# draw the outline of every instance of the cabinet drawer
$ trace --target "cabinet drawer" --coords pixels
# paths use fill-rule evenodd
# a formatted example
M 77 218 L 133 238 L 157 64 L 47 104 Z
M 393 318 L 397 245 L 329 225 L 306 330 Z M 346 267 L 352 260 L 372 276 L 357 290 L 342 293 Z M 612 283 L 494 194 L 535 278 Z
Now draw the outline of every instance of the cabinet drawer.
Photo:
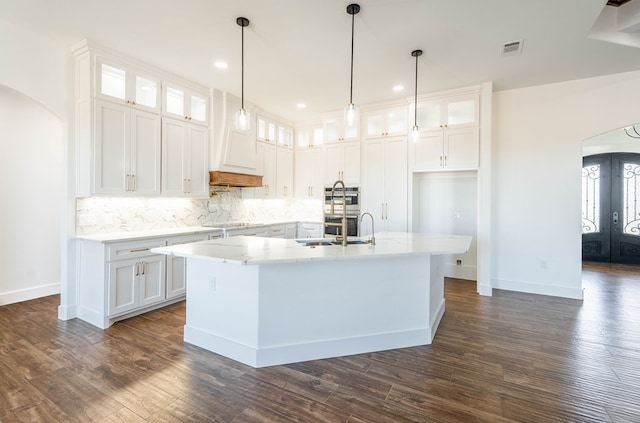
M 283 225 L 279 225 L 277 226 L 273 226 L 269 228 L 268 236 L 271 237 L 280 238 L 284 238 L 285 236 L 285 226 Z
M 109 245 L 107 249 L 107 261 L 134 258 L 145 256 L 152 254 L 149 250 L 153 248 L 165 246 L 166 242 L 164 238 L 162 239 L 155 239 L 133 242 L 117 243 Z

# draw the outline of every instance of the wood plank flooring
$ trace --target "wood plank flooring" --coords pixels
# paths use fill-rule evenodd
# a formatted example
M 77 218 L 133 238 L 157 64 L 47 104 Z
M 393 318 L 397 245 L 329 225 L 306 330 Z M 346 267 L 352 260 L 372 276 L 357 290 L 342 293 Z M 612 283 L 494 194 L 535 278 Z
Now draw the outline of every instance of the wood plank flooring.
M 346 422 L 640 422 L 640 269 L 625 266 L 585 264 L 583 272 L 585 300 L 581 301 L 495 290 L 493 298 L 477 296 L 473 282 L 450 279 L 446 281 L 446 311 L 433 345 L 258 369 L 254 369 L 182 342 L 185 311 L 183 303 L 121 322 L 104 331 L 78 320 L 58 321 L 55 313 L 60 299 L 56 296 L 0 307 L 0 422 Z

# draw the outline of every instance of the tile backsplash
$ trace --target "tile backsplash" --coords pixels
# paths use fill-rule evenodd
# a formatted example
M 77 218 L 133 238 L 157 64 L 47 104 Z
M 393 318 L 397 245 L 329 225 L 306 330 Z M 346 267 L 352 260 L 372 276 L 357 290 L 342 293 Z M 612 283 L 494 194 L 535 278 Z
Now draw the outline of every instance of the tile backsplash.
M 128 232 L 144 230 L 209 225 L 231 222 L 242 222 L 267 223 L 285 221 L 322 221 L 322 200 L 316 199 L 243 199 L 242 189 L 232 188 L 229 192 L 223 191 L 210 198 L 202 200 L 158 197 L 152 198 L 104 197 L 80 198 L 76 200 L 76 235 L 115 232 Z

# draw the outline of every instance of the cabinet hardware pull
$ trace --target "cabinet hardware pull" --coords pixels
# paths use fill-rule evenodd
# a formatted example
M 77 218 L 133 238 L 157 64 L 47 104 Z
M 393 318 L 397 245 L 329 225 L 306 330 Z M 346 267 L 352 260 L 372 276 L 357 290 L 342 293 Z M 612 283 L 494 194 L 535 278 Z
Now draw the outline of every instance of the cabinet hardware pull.
M 447 155 L 445 155 L 444 158 L 444 167 L 447 167 Z
M 130 253 L 134 253 L 138 252 L 149 251 L 150 249 L 150 247 L 145 247 L 147 248 L 132 249 L 131 248 Z
M 136 191 L 136 176 L 137 175 L 133 174 L 130 176 L 132 177 L 133 185 L 133 189 L 130 191 Z
M 141 275 L 145 275 L 145 264 L 146 264 L 144 261 L 140 263 L 141 265 L 142 270 Z
M 440 156 L 440 167 L 444 166 L 443 165 L 443 156 Z
M 126 191 L 130 191 L 130 175 L 128 174 L 126 174 L 126 183 L 125 181 L 126 187 Z
M 137 261 L 135 264 L 135 276 L 139 276 L 139 264 Z

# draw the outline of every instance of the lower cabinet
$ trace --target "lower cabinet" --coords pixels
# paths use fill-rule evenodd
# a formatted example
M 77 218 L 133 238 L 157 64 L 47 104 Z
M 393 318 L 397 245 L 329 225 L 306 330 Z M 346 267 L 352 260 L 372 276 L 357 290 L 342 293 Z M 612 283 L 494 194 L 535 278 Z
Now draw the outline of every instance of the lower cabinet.
M 185 295 L 185 284 L 186 278 L 185 263 L 183 259 L 150 253 L 152 248 L 204 240 L 209 239 L 209 233 L 188 235 L 168 236 L 139 240 L 113 242 L 82 239 L 78 241 L 78 264 L 79 268 L 78 301 L 78 317 L 104 330 L 116 321 L 129 317 L 182 300 Z
M 186 295 L 186 260 L 184 257 L 168 256 L 167 257 L 166 299 L 172 299 Z M 168 246 L 202 241 L 210 239 L 209 235 L 205 234 L 203 235 L 199 235 L 175 237 L 168 240 L 167 243 Z
M 116 316 L 140 308 L 163 302 L 165 298 L 166 289 L 165 280 L 166 269 L 165 258 L 160 255 L 148 255 L 138 259 L 118 260 L 109 263 L 108 297 L 109 303 L 108 316 Z

